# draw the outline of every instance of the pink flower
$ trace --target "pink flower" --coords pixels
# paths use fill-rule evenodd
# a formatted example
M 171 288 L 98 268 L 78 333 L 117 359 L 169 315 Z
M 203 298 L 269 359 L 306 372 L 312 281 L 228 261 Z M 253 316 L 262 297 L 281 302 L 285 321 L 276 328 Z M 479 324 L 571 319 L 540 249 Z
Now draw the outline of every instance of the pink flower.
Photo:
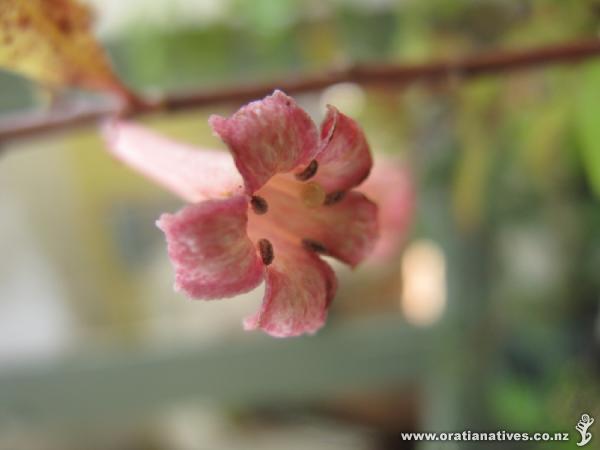
M 379 265 L 388 263 L 399 254 L 410 230 L 415 208 L 415 188 L 411 174 L 407 166 L 396 158 L 384 157 L 376 157 L 372 172 L 365 182 L 361 186 L 361 190 L 378 205 L 379 237 L 375 247 L 364 263 Z
M 362 131 L 353 120 L 330 106 L 319 131 L 306 112 L 284 93 L 276 91 L 272 95 L 244 106 L 229 118 L 211 115 L 209 122 L 214 132 L 227 144 L 233 158 L 223 152 L 199 150 L 168 140 L 150 131 L 126 122 L 113 123 L 104 130 L 112 152 L 120 159 L 191 203 L 175 214 L 163 214 L 156 223 L 166 236 L 168 252 L 176 273 L 175 288 L 194 298 L 209 300 L 231 296 L 249 291 L 265 281 L 265 293 L 261 309 L 243 322 L 247 330 L 260 328 L 272 336 L 283 337 L 315 332 L 324 324 L 329 306 L 335 294 L 337 282 L 334 272 L 318 254 L 329 255 L 352 266 L 362 261 L 374 247 L 377 235 L 377 207 L 361 193 L 352 190 L 368 176 L 372 163 L 369 147 Z

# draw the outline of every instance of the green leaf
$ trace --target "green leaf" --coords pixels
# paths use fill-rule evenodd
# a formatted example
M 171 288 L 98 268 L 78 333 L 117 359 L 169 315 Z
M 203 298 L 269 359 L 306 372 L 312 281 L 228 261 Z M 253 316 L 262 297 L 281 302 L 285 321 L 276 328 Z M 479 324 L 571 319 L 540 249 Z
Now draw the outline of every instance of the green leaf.
M 600 64 L 594 63 L 585 66 L 582 72 L 582 79 L 577 92 L 576 115 L 576 131 L 580 144 L 582 161 L 586 175 L 595 194 L 600 198 Z

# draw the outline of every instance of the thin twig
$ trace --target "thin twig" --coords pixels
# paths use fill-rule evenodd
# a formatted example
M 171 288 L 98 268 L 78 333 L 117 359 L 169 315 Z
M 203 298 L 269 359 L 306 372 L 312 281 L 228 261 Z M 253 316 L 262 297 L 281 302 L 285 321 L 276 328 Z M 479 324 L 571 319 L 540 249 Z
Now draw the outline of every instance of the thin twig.
M 142 101 L 127 106 L 127 116 L 139 116 L 159 112 L 181 111 L 214 104 L 231 102 L 240 103 L 265 96 L 275 89 L 280 89 L 289 94 L 295 94 L 318 90 L 339 82 L 353 82 L 365 85 L 390 85 L 403 86 L 417 82 L 431 82 L 450 78 L 461 79 L 490 75 L 553 64 L 573 63 L 600 55 L 600 39 L 588 39 L 573 42 L 525 50 L 501 51 L 477 55 L 461 59 L 433 62 L 415 65 L 383 64 L 356 65 L 317 74 L 251 85 L 229 87 L 182 94 L 165 95 L 161 101 Z M 88 124 L 113 114 L 123 113 L 118 110 L 108 110 L 105 105 L 74 112 L 52 112 L 42 115 L 37 114 L 3 119 L 0 123 L 0 142 L 18 138 L 32 136 L 39 133 L 84 124 Z

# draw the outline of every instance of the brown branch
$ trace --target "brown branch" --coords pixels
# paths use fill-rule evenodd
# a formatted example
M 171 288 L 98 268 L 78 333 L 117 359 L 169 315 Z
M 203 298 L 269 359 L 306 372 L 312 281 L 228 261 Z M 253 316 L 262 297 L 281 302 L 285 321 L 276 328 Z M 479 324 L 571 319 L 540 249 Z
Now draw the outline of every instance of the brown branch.
M 240 103 L 267 95 L 275 89 L 280 89 L 289 94 L 295 94 L 322 89 L 333 84 L 343 82 L 353 82 L 365 85 L 389 85 L 404 86 L 411 83 L 437 81 L 450 78 L 464 79 L 513 71 L 553 64 L 572 63 L 600 55 L 600 39 L 595 39 L 584 40 L 532 49 L 512 51 L 499 51 L 460 59 L 413 65 L 388 64 L 356 65 L 323 73 L 278 81 L 208 90 L 192 93 L 168 95 L 158 102 L 144 101 L 128 105 L 128 116 L 138 116 L 158 112 L 180 111 L 214 104 L 230 102 Z M 122 112 L 118 110 L 107 110 L 106 106 L 88 108 L 76 111 L 57 112 L 41 115 L 14 117 L 0 121 L 0 142 L 72 126 L 91 123 L 112 114 L 118 114 Z

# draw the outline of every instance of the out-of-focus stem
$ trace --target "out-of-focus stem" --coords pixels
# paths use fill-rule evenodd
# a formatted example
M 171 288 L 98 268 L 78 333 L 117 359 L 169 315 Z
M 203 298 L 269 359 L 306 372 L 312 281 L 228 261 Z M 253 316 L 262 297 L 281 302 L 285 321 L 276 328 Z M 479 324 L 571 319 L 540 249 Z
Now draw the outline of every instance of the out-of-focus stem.
M 45 132 L 94 122 L 112 115 L 123 114 L 130 116 L 139 116 L 159 112 L 181 111 L 221 103 L 241 103 L 267 95 L 275 89 L 280 89 L 289 94 L 295 94 L 318 90 L 339 82 L 353 82 L 365 85 L 382 85 L 402 87 L 417 82 L 433 82 L 447 79 L 460 80 L 555 64 L 574 63 L 600 55 L 600 40 L 595 38 L 523 50 L 506 50 L 484 53 L 462 58 L 409 65 L 393 63 L 371 64 L 356 64 L 320 73 L 249 85 L 243 85 L 178 94 L 169 94 L 156 101 L 133 96 L 119 108 L 107 109 L 105 105 L 72 111 L 51 111 L 45 114 L 36 113 L 4 118 L 0 122 L 0 143 Z

